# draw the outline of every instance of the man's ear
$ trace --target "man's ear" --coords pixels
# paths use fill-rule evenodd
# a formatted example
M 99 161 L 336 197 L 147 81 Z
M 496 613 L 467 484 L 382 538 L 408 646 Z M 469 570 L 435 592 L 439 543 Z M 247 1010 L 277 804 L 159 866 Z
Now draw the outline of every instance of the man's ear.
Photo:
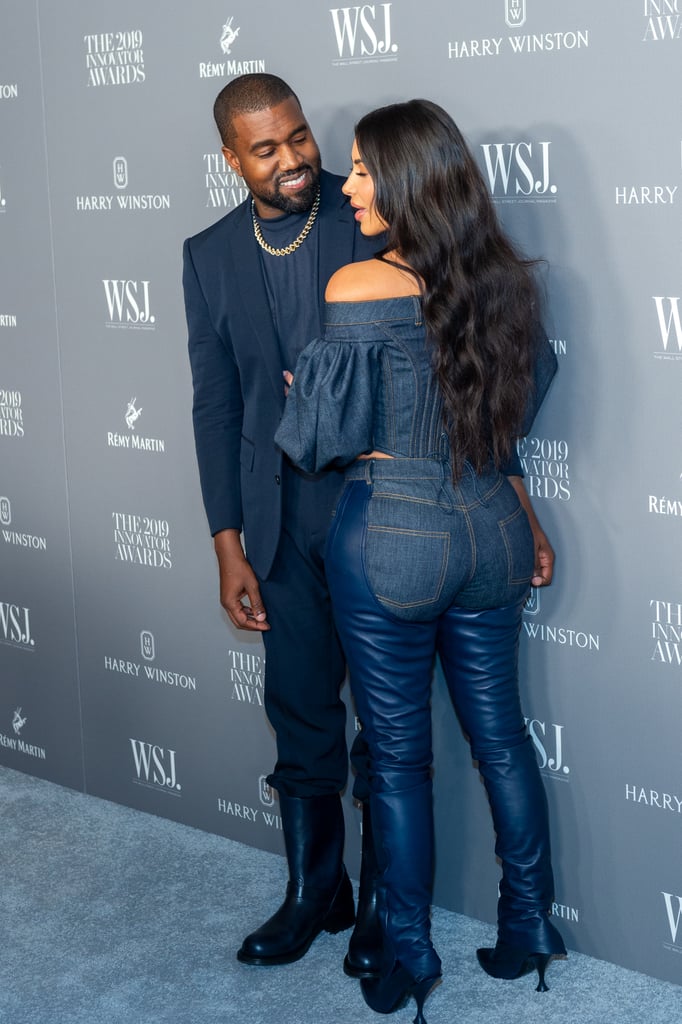
M 227 147 L 223 145 L 221 148 L 223 156 L 230 167 L 238 174 L 243 177 L 240 162 L 235 152 Z

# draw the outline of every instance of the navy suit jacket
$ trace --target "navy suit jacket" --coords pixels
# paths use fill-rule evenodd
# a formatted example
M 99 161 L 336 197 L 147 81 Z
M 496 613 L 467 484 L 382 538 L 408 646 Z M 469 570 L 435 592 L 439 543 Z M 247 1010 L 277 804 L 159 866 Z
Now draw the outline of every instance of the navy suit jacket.
M 281 352 L 272 319 L 248 200 L 210 227 L 185 241 L 183 280 L 194 391 L 193 422 L 203 499 L 212 535 L 228 527 L 244 531 L 247 557 L 258 576 L 266 577 L 272 565 L 282 528 L 282 452 L 273 441 L 285 401 L 283 370 Z M 354 221 L 352 209 L 341 192 L 342 178 L 323 171 L 320 180 L 318 298 L 321 311 L 327 281 L 340 266 L 372 256 L 381 240 L 364 238 Z

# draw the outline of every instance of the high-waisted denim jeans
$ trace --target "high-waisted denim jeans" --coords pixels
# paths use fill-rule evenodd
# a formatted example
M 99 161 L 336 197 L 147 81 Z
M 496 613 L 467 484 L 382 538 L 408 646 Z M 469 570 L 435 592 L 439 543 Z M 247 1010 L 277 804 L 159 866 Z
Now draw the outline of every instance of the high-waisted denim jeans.
M 461 480 L 453 486 L 449 461 L 433 458 L 361 459 L 347 469 L 345 485 L 327 542 L 328 556 L 333 550 L 338 530 L 352 531 L 361 548 L 357 553 L 368 587 L 385 613 L 405 621 L 426 621 L 435 619 L 451 605 L 475 609 L 494 608 L 525 600 L 534 566 L 534 544 L 527 515 L 507 478 L 493 468 L 478 477 L 467 463 Z

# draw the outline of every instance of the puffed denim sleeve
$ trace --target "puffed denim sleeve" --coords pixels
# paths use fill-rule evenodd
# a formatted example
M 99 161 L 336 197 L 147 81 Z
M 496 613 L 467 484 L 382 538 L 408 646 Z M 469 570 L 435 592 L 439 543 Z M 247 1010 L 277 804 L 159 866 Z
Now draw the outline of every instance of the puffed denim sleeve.
M 372 450 L 374 400 L 377 387 L 382 343 L 377 341 L 361 342 L 315 340 L 306 347 L 299 357 L 294 374 L 294 382 L 289 391 L 282 419 L 275 435 L 275 441 L 298 467 L 308 472 L 317 472 L 333 464 L 343 466 L 353 461 L 358 455 Z
M 557 357 L 549 341 L 543 325 L 538 321 L 534 330 L 535 348 L 534 381 L 533 391 L 527 407 L 522 427 L 522 436 L 526 435 L 530 430 L 551 383 L 557 371 L 558 365 Z
M 522 424 L 521 437 L 525 436 L 530 432 L 533 423 L 558 368 L 558 361 L 555 353 L 550 344 L 542 324 L 538 321 L 534 329 L 535 353 L 533 390 L 529 399 Z M 501 467 L 501 472 L 507 475 L 524 476 L 523 469 L 514 444 L 511 455 L 507 463 Z

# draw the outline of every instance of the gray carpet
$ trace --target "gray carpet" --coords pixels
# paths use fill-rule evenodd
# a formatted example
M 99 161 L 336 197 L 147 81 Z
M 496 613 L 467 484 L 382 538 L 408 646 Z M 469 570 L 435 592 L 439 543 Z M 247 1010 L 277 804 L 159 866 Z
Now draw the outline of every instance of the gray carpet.
M 242 936 L 271 913 L 286 881 L 283 858 L 0 768 L 0 859 L 3 883 L 0 898 L 0 1021 L 4 1024 L 303 1024 L 361 1024 L 385 1020 L 364 1006 L 357 983 L 340 970 L 348 934 L 320 936 L 304 959 L 290 966 L 265 969 L 241 966 L 233 956 Z M 682 989 L 572 952 L 567 960 L 552 963 L 548 975 L 550 993 L 536 994 L 531 977 L 512 982 L 491 980 L 476 966 L 475 947 L 493 942 L 492 927 L 447 911 L 434 911 L 433 937 L 443 959 L 444 981 L 426 1003 L 428 1024 L 675 1024 L 682 1021 Z M 414 1002 L 389 1018 L 397 1024 L 408 1024 L 415 1016 Z

